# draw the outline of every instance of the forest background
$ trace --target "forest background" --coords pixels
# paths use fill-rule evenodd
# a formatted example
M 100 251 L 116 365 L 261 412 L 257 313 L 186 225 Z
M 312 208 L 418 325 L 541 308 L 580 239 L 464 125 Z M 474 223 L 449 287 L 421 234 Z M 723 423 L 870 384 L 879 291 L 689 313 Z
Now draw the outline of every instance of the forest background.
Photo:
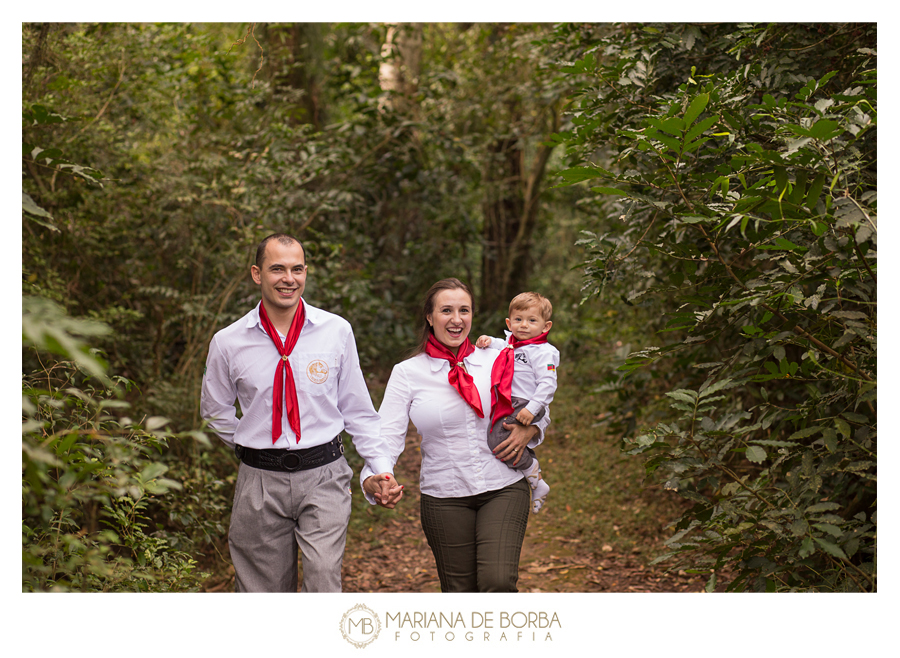
M 211 334 L 242 316 L 258 297 L 247 273 L 256 242 L 281 229 L 303 239 L 311 269 L 306 299 L 351 321 L 376 405 L 390 368 L 412 346 L 418 302 L 433 280 L 459 275 L 476 290 L 476 333 L 500 333 L 509 297 L 526 288 L 544 292 L 554 303 L 553 341 L 562 352 L 561 382 L 546 449 L 557 475 L 553 506 L 529 531 L 550 547 L 538 569 L 591 565 L 598 587 L 603 558 L 611 552 L 698 578 L 706 591 L 876 591 L 876 326 L 877 159 L 876 28 L 874 24 L 41 24 L 22 25 L 22 281 L 23 349 L 22 590 L 27 591 L 195 591 L 227 584 L 226 532 L 236 467 L 233 455 L 203 429 L 198 413 L 200 379 Z M 357 502 L 347 551 L 372 552 L 399 515 Z

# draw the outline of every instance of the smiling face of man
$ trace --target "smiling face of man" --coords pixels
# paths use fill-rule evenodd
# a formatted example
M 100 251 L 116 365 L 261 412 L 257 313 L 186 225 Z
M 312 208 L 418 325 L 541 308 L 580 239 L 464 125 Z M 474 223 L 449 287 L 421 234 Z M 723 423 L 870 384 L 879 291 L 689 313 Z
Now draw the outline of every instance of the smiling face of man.
M 300 243 L 293 241 L 286 244 L 274 238 L 266 244 L 264 257 L 261 266 L 251 265 L 251 274 L 254 282 L 260 285 L 264 305 L 269 315 L 288 316 L 292 318 L 305 288 L 307 270 L 304 251 Z

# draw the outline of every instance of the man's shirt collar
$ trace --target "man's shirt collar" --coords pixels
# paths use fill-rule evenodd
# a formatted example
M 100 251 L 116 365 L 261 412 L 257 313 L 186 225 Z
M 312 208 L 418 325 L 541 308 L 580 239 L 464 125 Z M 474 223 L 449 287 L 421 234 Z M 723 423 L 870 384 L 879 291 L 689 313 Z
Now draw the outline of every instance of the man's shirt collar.
M 304 327 L 308 324 L 317 324 L 321 319 L 321 310 L 306 303 L 301 296 L 301 302 L 304 306 L 306 315 Z M 258 326 L 260 330 L 265 331 L 261 324 L 259 308 L 263 301 L 260 301 L 248 316 L 246 327 L 249 329 Z

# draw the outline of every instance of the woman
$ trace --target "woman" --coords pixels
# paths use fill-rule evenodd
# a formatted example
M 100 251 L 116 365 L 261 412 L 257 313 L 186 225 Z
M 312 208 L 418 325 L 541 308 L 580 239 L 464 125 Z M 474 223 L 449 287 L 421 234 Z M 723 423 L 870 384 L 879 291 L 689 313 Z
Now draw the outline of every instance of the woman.
M 490 414 L 490 381 L 492 364 L 499 351 L 475 348 L 468 338 L 471 328 L 473 299 L 468 287 L 452 277 L 435 283 L 428 292 L 424 301 L 421 339 L 415 355 L 394 367 L 379 413 L 382 421 L 382 437 L 388 441 L 394 462 L 403 450 L 410 418 L 422 436 L 422 461 L 420 481 L 422 526 L 436 561 L 442 592 L 516 592 L 518 562 L 527 523 L 531 498 L 530 488 L 522 473 L 506 466 L 505 461 L 517 462 L 525 446 L 539 444 L 549 418 L 529 427 L 514 425 L 510 436 L 491 453 L 486 440 Z M 365 486 L 370 496 L 377 491 L 377 478 L 370 478 Z

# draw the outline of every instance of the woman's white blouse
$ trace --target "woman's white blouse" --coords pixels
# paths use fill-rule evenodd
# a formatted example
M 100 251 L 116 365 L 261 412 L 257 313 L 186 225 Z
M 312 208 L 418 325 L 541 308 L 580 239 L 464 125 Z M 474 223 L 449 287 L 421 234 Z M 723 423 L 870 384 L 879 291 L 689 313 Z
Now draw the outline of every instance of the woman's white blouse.
M 448 382 L 450 366 L 446 360 L 433 358 L 423 353 L 397 364 L 393 369 L 380 410 L 382 439 L 386 441 L 394 463 L 404 448 L 409 419 L 422 436 L 421 449 L 422 457 L 420 487 L 422 493 L 437 497 L 462 497 L 499 489 L 514 483 L 523 477 L 522 472 L 513 470 L 493 455 L 487 443 L 490 409 L 490 385 L 491 367 L 500 351 L 488 348 L 476 350 L 463 361 L 478 390 L 485 417 L 481 419 Z M 532 448 L 542 442 L 550 418 L 546 416 L 536 424 L 540 432 L 529 444 Z

